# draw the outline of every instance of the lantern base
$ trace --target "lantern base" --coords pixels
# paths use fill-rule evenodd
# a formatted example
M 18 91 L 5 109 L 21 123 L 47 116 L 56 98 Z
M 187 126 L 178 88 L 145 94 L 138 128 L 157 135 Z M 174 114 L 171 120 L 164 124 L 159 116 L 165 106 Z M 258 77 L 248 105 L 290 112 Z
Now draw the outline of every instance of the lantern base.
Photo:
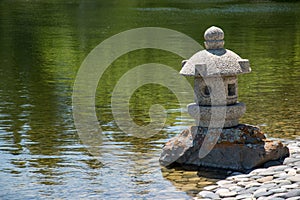
M 224 128 L 237 126 L 239 123 L 239 118 L 244 114 L 246 110 L 246 106 L 241 102 L 239 102 L 231 105 L 219 106 L 200 106 L 195 103 L 192 103 L 188 105 L 188 113 L 195 119 L 196 123 L 197 126 L 204 127 L 209 127 L 213 128 L 224 127 Z

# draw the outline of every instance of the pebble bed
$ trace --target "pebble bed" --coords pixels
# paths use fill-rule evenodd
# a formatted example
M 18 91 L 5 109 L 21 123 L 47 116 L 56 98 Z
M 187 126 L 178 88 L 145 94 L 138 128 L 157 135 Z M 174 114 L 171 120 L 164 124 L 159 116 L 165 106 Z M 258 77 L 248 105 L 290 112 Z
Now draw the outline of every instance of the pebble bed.
M 293 140 L 281 141 L 289 146 L 290 153 L 290 157 L 285 159 L 283 165 L 273 166 L 266 168 L 262 168 L 256 169 L 247 174 L 243 174 L 238 172 L 234 172 L 230 176 L 223 180 L 218 181 L 215 185 L 206 186 L 194 199 L 197 200 L 211 199 L 234 200 L 300 200 L 300 138 Z

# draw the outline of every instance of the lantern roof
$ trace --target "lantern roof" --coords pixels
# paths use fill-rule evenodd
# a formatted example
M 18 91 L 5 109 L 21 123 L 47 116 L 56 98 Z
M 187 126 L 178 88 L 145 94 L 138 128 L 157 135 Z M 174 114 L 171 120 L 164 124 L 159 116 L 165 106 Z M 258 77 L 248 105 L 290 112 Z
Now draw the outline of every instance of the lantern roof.
M 181 75 L 188 76 L 200 76 L 204 77 L 223 76 L 229 76 L 241 74 L 245 73 L 249 73 L 251 70 L 249 61 L 247 59 L 243 59 L 237 54 L 230 50 L 224 48 L 224 32 L 218 27 L 213 26 L 205 31 L 204 36 L 205 42 L 204 42 L 206 49 L 198 52 L 192 56 L 189 60 L 183 61 L 183 66 L 180 72 Z

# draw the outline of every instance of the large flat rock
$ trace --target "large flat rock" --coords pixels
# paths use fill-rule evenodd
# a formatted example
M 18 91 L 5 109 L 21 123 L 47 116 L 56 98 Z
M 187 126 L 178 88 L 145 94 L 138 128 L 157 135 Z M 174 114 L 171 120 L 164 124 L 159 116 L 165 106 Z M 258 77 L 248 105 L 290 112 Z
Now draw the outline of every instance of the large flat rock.
M 169 166 L 173 164 L 188 165 L 193 165 L 201 167 L 211 167 L 236 170 L 241 171 L 247 171 L 260 166 L 269 161 L 274 160 L 283 160 L 289 156 L 289 149 L 279 141 L 274 141 L 266 139 L 263 133 L 258 129 L 260 128 L 250 125 L 241 124 L 235 127 L 223 129 L 218 139 L 217 143 L 207 155 L 200 159 L 199 156 L 199 151 L 207 134 L 209 134 L 209 129 L 195 126 L 185 130 L 180 134 L 176 136 L 166 143 L 160 158 L 161 165 L 165 166 Z

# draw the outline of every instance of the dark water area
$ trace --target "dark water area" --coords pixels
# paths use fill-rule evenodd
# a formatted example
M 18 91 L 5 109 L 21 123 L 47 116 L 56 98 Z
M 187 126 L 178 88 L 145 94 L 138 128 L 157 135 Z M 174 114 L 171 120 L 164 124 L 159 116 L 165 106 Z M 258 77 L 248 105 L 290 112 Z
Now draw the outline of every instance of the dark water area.
M 172 53 L 156 49 L 147 49 L 132 51 L 116 59 L 104 73 L 98 84 L 95 103 L 98 121 L 103 131 L 103 141 L 99 157 L 92 156 L 78 136 L 72 113 L 72 94 L 77 72 L 87 55 L 100 43 L 111 36 L 130 29 L 142 27 L 162 27 L 182 32 L 202 44 L 204 31 L 212 25 L 220 26 L 225 31 L 225 47 L 250 60 L 252 73 L 239 76 L 239 100 L 246 104 L 247 110 L 240 122 L 258 125 L 270 137 L 292 139 L 300 135 L 300 21 L 300 3 L 229 1 L 176 1 L 147 1 L 127 0 L 107 2 L 103 1 L 55 0 L 47 2 L 43 1 L 4 0 L 0 2 L 0 176 L 0 199 L 126 199 L 189 199 L 203 187 L 212 183 L 220 177 L 197 172 L 186 172 L 179 170 L 168 170 L 160 167 L 158 161 L 163 144 L 170 138 L 179 133 L 193 121 L 187 114 L 180 118 L 181 109 L 175 95 L 168 88 L 154 84 L 142 85 L 130 98 L 130 114 L 136 124 L 143 125 L 149 122 L 149 107 L 154 104 L 162 104 L 167 112 L 167 121 L 165 127 L 157 134 L 145 139 L 123 132 L 115 122 L 111 109 L 111 96 L 117 81 L 128 71 L 139 65 L 146 63 L 161 63 L 180 71 L 182 57 Z

